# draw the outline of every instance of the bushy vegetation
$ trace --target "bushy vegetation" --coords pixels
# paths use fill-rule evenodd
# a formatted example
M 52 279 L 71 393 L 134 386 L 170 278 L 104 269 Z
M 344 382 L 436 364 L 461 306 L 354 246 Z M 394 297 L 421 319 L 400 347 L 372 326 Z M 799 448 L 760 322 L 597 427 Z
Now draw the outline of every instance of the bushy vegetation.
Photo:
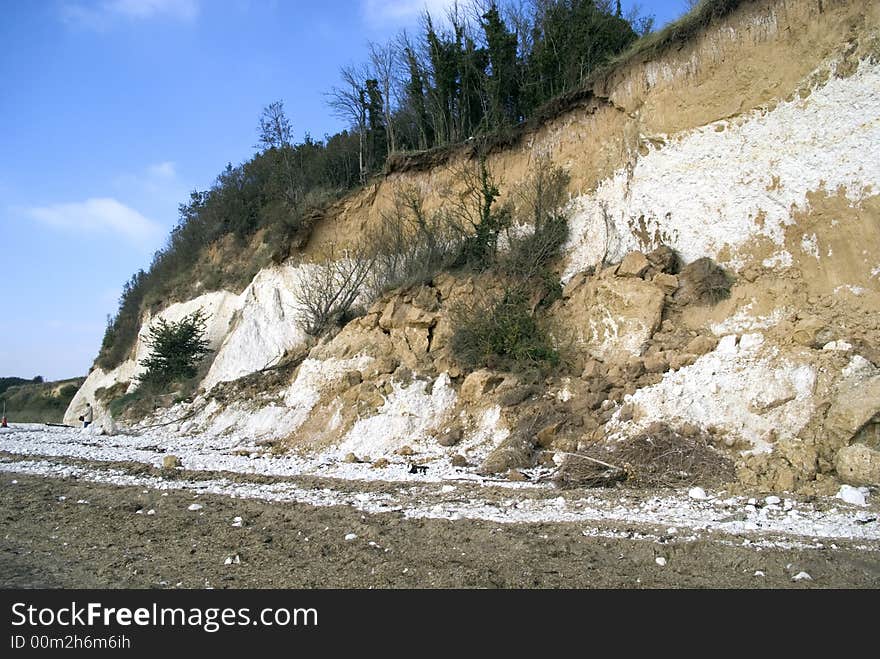
M 558 274 L 551 269 L 569 233 L 565 211 L 568 174 L 545 159 L 537 160 L 532 174 L 516 189 L 505 204 L 499 204 L 500 185 L 484 158 L 478 158 L 459 167 L 450 193 L 438 210 L 427 213 L 422 195 L 412 186 L 398 189 L 392 209 L 384 214 L 381 229 L 369 240 L 342 254 L 326 253 L 317 264 L 308 265 L 296 294 L 300 312 L 299 322 L 306 333 L 317 336 L 339 326 L 391 289 L 429 282 L 438 272 L 449 269 L 473 272 L 491 284 L 490 291 L 451 309 L 453 354 L 464 369 L 484 367 L 515 369 L 557 365 L 559 359 L 537 314 L 561 294 Z
M 201 309 L 176 322 L 168 321 L 161 317 L 150 327 L 148 343 L 150 350 L 150 355 L 139 363 L 146 369 L 138 379 L 141 386 L 156 390 L 162 390 L 172 383 L 186 380 L 194 377 L 203 358 L 210 352 L 208 342 L 205 336 L 207 318 Z
M 371 302 L 392 289 L 427 283 L 439 272 L 452 266 L 460 254 L 463 237 L 462 230 L 448 210 L 426 211 L 423 196 L 418 189 L 410 186 L 398 189 L 395 194 L 393 208 L 382 215 L 382 227 L 370 238 L 367 251 L 372 255 L 372 266 L 365 282 L 364 298 Z
M 0 378 L 0 410 L 5 402 L 7 415 L 10 422 L 17 423 L 35 422 L 40 423 L 60 423 L 66 410 L 85 378 L 79 378 L 45 383 L 40 376 L 31 380 L 26 380 L 19 378 Z M 15 380 L 16 384 L 8 384 Z
M 564 171 L 539 159 L 532 174 L 517 192 L 520 234 L 507 233 L 507 250 L 497 251 L 497 236 L 488 238 L 493 248 L 479 252 L 483 258 L 469 263 L 492 274 L 501 284 L 501 292 L 484 297 L 478 304 L 458 306 L 452 313 L 454 333 L 452 339 L 453 354 L 463 367 L 470 369 L 482 367 L 515 369 L 556 366 L 560 358 L 535 312 L 541 307 L 548 305 L 561 294 L 559 278 L 551 267 L 568 235 L 568 224 L 564 206 L 568 177 Z M 484 185 L 480 187 L 482 195 L 482 212 L 491 217 L 495 214 L 504 218 L 506 229 L 514 216 L 510 205 L 499 212 L 493 208 L 498 188 Z M 488 178 L 484 161 L 481 166 L 481 180 Z M 491 226 L 500 227 L 502 222 L 497 221 Z
M 711 306 L 729 297 L 734 280 L 730 274 L 709 257 L 703 257 L 692 262 L 685 266 L 678 275 L 680 286 L 675 296 L 677 302 L 684 304 Z
M 302 244 L 311 227 L 330 203 L 383 169 L 389 157 L 401 152 L 437 148 L 501 132 L 526 120 L 553 97 L 581 87 L 595 70 L 650 30 L 650 19 L 622 15 L 619 2 L 604 0 L 536 0 L 526 8 L 517 2 L 464 1 L 445 18 L 425 14 L 418 34 L 402 34 L 385 44 L 370 44 L 368 63 L 343 69 L 340 83 L 327 94 L 329 107 L 349 125 L 344 131 L 317 141 L 308 135 L 298 144 L 292 139 L 293 128 L 280 100 L 267 106 L 259 119 L 255 156 L 238 166 L 228 165 L 208 190 L 194 192 L 180 207 L 179 222 L 147 270 L 138 271 L 124 286 L 117 313 L 109 320 L 96 364 L 105 369 L 115 368 L 131 354 L 144 311 L 190 295 L 226 287 L 238 289 L 271 260 L 282 261 L 295 245 Z M 484 216 L 460 255 L 468 263 L 491 261 L 507 218 L 500 214 Z M 253 253 L 225 269 L 212 267 L 207 254 L 222 243 L 231 255 Z M 406 256 L 399 263 L 384 258 L 384 275 L 391 283 L 416 263 Z M 435 224 L 429 229 L 441 229 L 440 255 L 428 258 L 426 272 L 445 261 L 446 225 Z M 493 182 L 484 178 L 478 194 L 487 200 Z M 260 252 L 255 242 L 267 247 Z
M 2 377 L 0 380 L 0 394 L 1 394 L 11 387 L 21 385 L 30 382 L 29 380 L 23 378 L 15 377 Z M 36 378 L 32 381 L 36 382 Z
M 320 262 L 307 266 L 297 288 L 294 293 L 298 307 L 298 320 L 303 330 L 310 336 L 320 336 L 333 327 L 344 325 L 351 317 L 352 310 L 372 267 L 373 259 L 360 250 L 348 250 L 338 254 L 331 248 L 324 254 Z
M 459 306 L 452 311 L 452 323 L 454 330 L 451 346 L 457 361 L 468 370 L 484 367 L 513 370 L 534 366 L 556 366 L 559 358 L 529 305 L 526 296 L 514 288 L 507 288 L 498 299 L 490 298 L 479 303 Z

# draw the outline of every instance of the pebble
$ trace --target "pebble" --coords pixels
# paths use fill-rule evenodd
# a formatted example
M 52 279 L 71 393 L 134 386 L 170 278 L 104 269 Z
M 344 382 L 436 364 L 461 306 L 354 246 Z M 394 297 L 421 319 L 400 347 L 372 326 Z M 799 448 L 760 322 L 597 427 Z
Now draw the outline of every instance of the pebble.
M 765 575 L 764 571 L 758 570 L 756 572 L 755 570 L 754 576 L 759 577 L 764 577 Z
M 203 507 L 202 505 L 197 503 L 193 503 L 188 506 L 188 510 L 191 511 L 197 511 L 202 509 Z
M 233 518 L 232 526 L 235 527 L 241 527 L 243 523 L 243 519 L 239 516 L 237 516 Z
M 776 505 L 780 503 L 781 499 L 776 496 L 772 495 L 765 498 L 765 503 L 768 505 Z
M 812 577 L 807 573 L 803 571 L 802 571 L 792 577 L 793 582 L 794 581 L 807 580 L 812 580 Z
M 149 515 L 155 515 L 156 513 L 157 512 L 153 509 L 149 509 L 146 514 Z
M 357 535 L 353 533 L 349 533 L 344 536 L 345 541 L 352 541 L 356 539 L 357 539 Z
M 662 557 L 656 557 L 655 561 L 657 565 L 662 567 L 666 565 L 668 563 L 667 562 L 666 558 Z
M 708 498 L 708 497 L 704 489 L 700 487 L 692 487 L 688 492 L 688 497 L 699 500 L 704 500 Z

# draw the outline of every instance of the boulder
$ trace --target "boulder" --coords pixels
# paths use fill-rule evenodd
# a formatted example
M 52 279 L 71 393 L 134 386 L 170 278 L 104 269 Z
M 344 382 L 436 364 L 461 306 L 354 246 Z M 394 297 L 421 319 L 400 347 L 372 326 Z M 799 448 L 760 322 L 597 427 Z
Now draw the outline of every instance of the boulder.
M 378 321 L 379 327 L 385 330 L 409 328 L 417 328 L 426 329 L 436 322 L 436 314 L 403 301 L 402 296 L 394 296 L 384 307 Z M 436 298 L 434 303 L 428 305 L 436 307 Z
M 651 282 L 667 295 L 672 295 L 679 289 L 679 281 L 677 276 L 675 275 L 663 273 L 659 273 L 652 278 Z
M 696 336 L 686 345 L 684 352 L 693 355 L 702 355 L 714 350 L 718 343 L 716 338 L 704 335 Z
M 641 355 L 647 343 L 660 324 L 665 295 L 658 288 L 647 282 L 633 277 L 588 279 L 571 292 L 571 296 L 553 308 L 552 314 L 562 336 L 556 337 L 561 341 L 582 349 L 590 355 L 607 363 L 618 361 L 624 362 L 631 357 Z
M 880 418 L 880 374 L 865 378 L 856 376 L 838 387 L 825 418 L 825 428 L 826 442 L 836 448 L 854 444 L 858 440 L 869 440 L 874 433 L 875 419 Z
M 499 389 L 498 394 L 498 401 L 501 406 L 506 407 L 510 407 L 518 405 L 527 399 L 539 392 L 539 388 L 534 385 L 520 384 L 503 390 Z
M 107 436 L 111 436 L 115 435 L 118 431 L 116 424 L 111 414 L 108 411 L 104 416 L 101 421 L 102 434 Z
M 457 467 L 467 467 L 469 463 L 465 457 L 461 454 L 457 454 L 451 458 L 451 462 L 452 466 Z
M 493 372 L 485 369 L 480 369 L 469 374 L 464 380 L 461 386 L 460 393 L 460 397 L 463 402 L 470 402 L 477 403 L 483 400 L 484 396 L 498 386 L 503 381 L 503 377 L 499 376 Z
M 543 448 L 548 448 L 552 446 L 558 431 L 562 423 L 558 422 L 546 426 L 536 433 L 536 441 L 539 446 Z
M 839 478 L 843 481 L 852 485 L 880 485 L 880 452 L 863 445 L 857 444 L 839 449 L 835 459 L 835 468 Z
M 447 426 L 437 433 L 437 439 L 439 444 L 447 447 L 456 445 L 461 441 L 463 434 L 461 426 L 456 423 L 450 426 Z
M 668 361 L 670 369 L 674 371 L 678 370 L 684 367 L 692 365 L 697 360 L 697 355 L 686 353 L 681 354 L 674 354 L 669 357 Z
M 628 253 L 620 263 L 617 270 L 617 276 L 622 277 L 641 277 L 649 268 L 650 264 L 646 256 L 642 252 L 634 251 Z
M 828 342 L 826 339 L 830 336 L 829 332 L 824 322 L 818 318 L 813 316 L 808 316 L 797 321 L 792 336 L 793 342 L 799 345 L 810 347 L 817 347 Z
M 645 371 L 648 373 L 663 373 L 669 369 L 669 364 L 666 358 L 661 354 L 653 354 L 645 357 L 643 361 Z
M 599 361 L 595 359 L 590 359 L 586 364 L 582 373 L 581 378 L 585 380 L 590 380 L 590 379 L 603 377 L 606 375 L 607 371 L 606 367 Z

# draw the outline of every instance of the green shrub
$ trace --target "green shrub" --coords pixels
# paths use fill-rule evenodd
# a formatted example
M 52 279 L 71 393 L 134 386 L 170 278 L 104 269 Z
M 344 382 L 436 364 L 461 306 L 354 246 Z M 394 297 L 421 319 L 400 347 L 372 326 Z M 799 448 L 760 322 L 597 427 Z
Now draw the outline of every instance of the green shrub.
M 477 271 L 483 271 L 495 264 L 498 251 L 499 238 L 504 230 L 510 227 L 512 219 L 512 211 L 506 204 L 498 208 L 496 203 L 500 193 L 498 183 L 487 164 L 485 156 L 481 153 L 475 165 L 466 165 L 457 172 L 456 177 L 460 192 L 449 200 L 448 209 L 454 225 L 462 235 L 460 251 L 455 262 L 455 266 L 465 266 Z
M 461 366 L 470 371 L 482 367 L 517 370 L 537 366 L 556 366 L 560 358 L 553 348 L 546 334 L 533 315 L 523 294 L 508 289 L 500 298 L 471 306 L 461 306 L 452 310 L 452 322 L 454 329 L 451 344 L 453 354 Z
M 79 387 L 75 384 L 71 383 L 61 387 L 59 390 L 59 397 L 69 400 L 75 395 Z
M 209 344 L 205 337 L 206 323 L 207 319 L 201 309 L 177 322 L 170 322 L 161 317 L 150 329 L 148 342 L 150 347 L 150 355 L 139 363 L 147 369 L 138 379 L 141 385 L 151 385 L 160 389 L 170 384 L 191 378 L 196 375 L 200 362 L 209 351 Z

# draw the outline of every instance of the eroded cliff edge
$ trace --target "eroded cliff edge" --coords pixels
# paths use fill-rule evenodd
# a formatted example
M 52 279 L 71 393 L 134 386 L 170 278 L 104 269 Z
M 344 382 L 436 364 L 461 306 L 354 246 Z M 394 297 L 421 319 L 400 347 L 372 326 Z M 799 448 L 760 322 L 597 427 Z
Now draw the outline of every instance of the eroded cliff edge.
M 336 205 L 317 226 L 302 253 L 258 274 L 243 293 L 218 291 L 164 309 L 161 316 L 174 320 L 202 307 L 210 314 L 209 338 L 216 354 L 197 397 L 164 410 L 143 424 L 168 423 L 168 432 L 230 435 L 230 450 L 261 452 L 280 450 L 324 451 L 335 459 L 368 460 L 379 469 L 397 460 L 466 464 L 515 477 L 537 464 L 554 465 L 587 447 L 660 433 L 711 446 L 730 459 L 743 486 L 828 493 L 842 481 L 858 485 L 880 483 L 880 201 L 880 160 L 880 8 L 877 3 L 752 1 L 676 46 L 634 57 L 613 69 L 566 111 L 489 153 L 488 162 L 508 195 L 542 157 L 569 173 L 571 232 L 560 268 L 564 294 L 548 312 L 567 359 L 560 372 L 546 378 L 483 370 L 465 374 L 449 355 L 449 310 L 493 283 L 477 276 L 441 275 L 425 286 L 391 293 L 332 337 L 312 346 L 296 320 L 296 289 L 314 262 L 375 230 L 401 187 L 417 187 L 429 208 L 441 206 L 457 183 L 456 170 L 472 155 L 467 146 L 430 161 L 414 159 Z M 686 304 L 681 269 L 703 257 L 711 257 L 735 276 L 730 298 L 709 306 Z M 132 358 L 110 372 L 94 369 L 64 417 L 72 423 L 87 400 L 101 408 L 100 391 L 129 384 L 138 371 L 151 318 L 146 318 Z M 676 265 L 665 262 L 663 246 L 675 251 Z

